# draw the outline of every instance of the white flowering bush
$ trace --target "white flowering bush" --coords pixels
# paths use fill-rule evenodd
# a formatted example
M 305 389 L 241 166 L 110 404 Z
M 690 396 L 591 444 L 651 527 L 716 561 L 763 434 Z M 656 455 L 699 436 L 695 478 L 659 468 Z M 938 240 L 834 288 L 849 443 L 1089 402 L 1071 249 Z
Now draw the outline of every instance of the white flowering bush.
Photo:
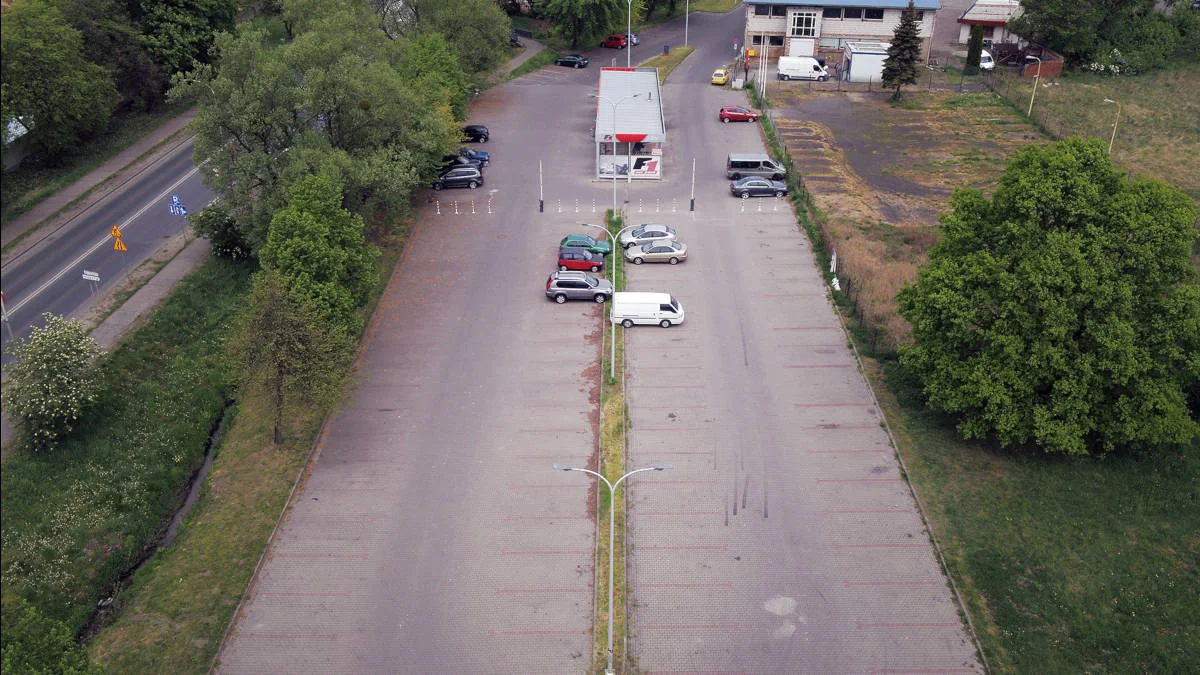
M 104 354 L 98 343 L 90 337 L 82 323 L 50 314 L 44 314 L 45 327 L 34 327 L 28 339 L 18 340 L 13 349 L 14 362 L 11 368 L 5 406 L 23 430 L 30 445 L 35 451 L 53 449 L 59 440 L 72 431 L 87 408 L 97 400 L 99 393 L 98 358 Z
M 1098 60 L 1087 64 L 1084 69 L 1095 74 L 1115 77 L 1122 75 L 1136 75 L 1136 69 L 1129 65 L 1125 57 L 1117 48 L 1113 48 L 1104 56 Z

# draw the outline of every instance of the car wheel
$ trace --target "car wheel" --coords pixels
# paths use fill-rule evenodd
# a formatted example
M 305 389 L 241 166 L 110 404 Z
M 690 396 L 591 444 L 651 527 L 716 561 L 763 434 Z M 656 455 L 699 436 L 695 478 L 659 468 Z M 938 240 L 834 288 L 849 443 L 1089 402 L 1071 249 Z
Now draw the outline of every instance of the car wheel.
M 578 63 L 576 63 L 575 65 L 574 63 L 574 68 L 578 69 L 582 67 L 582 64 Z
M 562 271 L 567 271 L 568 269 L 569 268 L 565 265 L 559 265 L 559 270 Z
M 635 265 L 640 265 L 644 262 L 643 258 L 639 257 L 634 257 L 633 261 Z
M 723 123 L 727 124 L 730 122 L 730 118 L 728 117 L 723 117 L 722 120 Z
M 565 303 L 567 299 L 565 295 L 560 293 L 555 295 L 554 299 L 556 303 L 561 304 Z
M 748 121 L 753 122 L 751 123 L 756 123 L 758 118 L 756 117 L 758 116 L 751 116 Z
M 820 78 L 820 81 L 823 82 L 828 81 L 829 77 L 828 76 L 824 76 Z
M 440 191 L 443 187 L 441 183 L 436 183 L 431 187 L 436 191 Z
M 488 142 L 488 138 L 489 137 L 485 136 L 481 138 L 479 142 L 483 143 L 487 143 Z
M 783 198 L 784 197 L 786 193 L 782 191 L 776 191 L 775 193 L 775 197 L 779 198 Z
M 674 265 L 678 264 L 679 260 L 677 257 L 671 257 L 669 260 L 669 264 Z
M 607 299 L 606 295 L 602 294 L 596 294 L 594 297 L 594 301 L 597 303 L 604 303 Z
M 478 182 L 474 180 L 472 180 L 468 183 L 468 187 L 471 189 L 476 189 L 478 186 Z
M 621 322 L 621 323 L 623 327 L 627 328 L 631 328 L 634 324 L 634 322 L 630 319 L 626 319 Z
M 600 267 L 596 265 L 592 265 L 590 269 L 591 272 L 595 273 L 599 272 Z
M 664 328 L 668 328 L 671 327 L 672 323 L 668 320 L 665 319 L 660 322 L 660 326 Z
M 783 81 L 789 81 L 791 77 L 785 74 L 781 74 L 780 77 Z
M 750 196 L 749 192 L 743 192 L 739 195 L 741 199 L 748 199 Z
M 734 173 L 732 177 L 733 180 L 740 180 L 743 176 L 739 173 Z

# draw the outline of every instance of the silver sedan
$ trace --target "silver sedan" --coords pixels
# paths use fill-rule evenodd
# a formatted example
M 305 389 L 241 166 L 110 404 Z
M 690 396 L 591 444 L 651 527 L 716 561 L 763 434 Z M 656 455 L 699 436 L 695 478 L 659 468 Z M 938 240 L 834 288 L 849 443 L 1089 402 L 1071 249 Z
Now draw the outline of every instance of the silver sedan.
M 674 265 L 687 259 L 687 246 L 681 242 L 670 240 L 659 240 L 626 249 L 624 255 L 626 259 L 634 264 L 640 265 L 644 262 L 664 262 Z
M 658 240 L 674 240 L 678 237 L 676 231 L 668 225 L 656 223 L 645 223 L 633 228 L 622 231 L 618 238 L 619 245 L 624 249 Z

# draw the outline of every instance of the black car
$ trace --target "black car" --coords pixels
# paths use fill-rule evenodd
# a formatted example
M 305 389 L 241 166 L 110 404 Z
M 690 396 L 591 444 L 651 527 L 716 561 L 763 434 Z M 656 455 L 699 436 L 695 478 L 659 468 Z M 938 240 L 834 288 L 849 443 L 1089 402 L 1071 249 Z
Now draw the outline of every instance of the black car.
M 587 58 L 578 54 L 571 54 L 569 55 L 562 55 L 555 59 L 555 65 L 578 68 L 588 67 L 589 62 Z
M 481 170 L 484 165 L 483 161 L 456 154 L 452 155 L 446 155 L 442 157 L 443 165 L 439 172 L 440 174 L 460 166 L 470 166 Z
M 464 187 L 474 189 L 483 184 L 484 180 L 482 173 L 477 167 L 463 165 L 449 169 L 436 178 L 432 185 L 433 190 L 440 190 L 444 188 L 460 188 Z
M 477 142 L 484 143 L 488 142 L 489 136 L 489 131 L 487 127 L 483 125 L 468 125 L 462 128 L 462 134 L 467 138 L 469 142 Z
M 731 192 L 735 197 L 745 198 L 763 196 L 784 197 L 788 191 L 788 187 L 786 183 L 756 176 L 752 176 L 733 181 L 730 186 Z
M 524 46 L 522 42 L 520 41 L 519 36 L 515 31 L 510 34 L 510 46 L 519 48 Z

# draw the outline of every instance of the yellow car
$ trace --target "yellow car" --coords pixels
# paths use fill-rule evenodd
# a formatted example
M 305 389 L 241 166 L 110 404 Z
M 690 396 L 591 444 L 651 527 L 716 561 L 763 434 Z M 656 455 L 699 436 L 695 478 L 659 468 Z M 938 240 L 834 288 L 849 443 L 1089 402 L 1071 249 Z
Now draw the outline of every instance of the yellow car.
M 715 85 L 724 85 L 728 83 L 729 79 L 729 73 L 727 69 L 724 68 L 720 68 L 715 70 L 712 76 L 711 82 Z

